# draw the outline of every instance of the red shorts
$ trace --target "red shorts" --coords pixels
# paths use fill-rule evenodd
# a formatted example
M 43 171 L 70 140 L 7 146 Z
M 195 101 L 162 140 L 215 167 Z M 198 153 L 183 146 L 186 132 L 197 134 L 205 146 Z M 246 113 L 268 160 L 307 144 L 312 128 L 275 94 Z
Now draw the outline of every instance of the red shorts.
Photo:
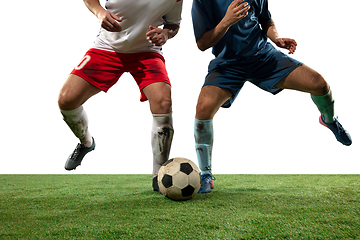
M 165 60 L 161 54 L 154 52 L 126 53 L 120 53 L 114 52 L 91 48 L 85 55 L 79 64 L 71 73 L 84 79 L 96 87 L 106 92 L 115 84 L 124 72 L 129 72 L 135 79 L 139 87 L 141 94 L 140 101 L 145 101 L 148 99 L 143 92 L 142 89 L 152 83 L 159 82 L 164 82 L 170 84 L 171 86 L 165 66 Z

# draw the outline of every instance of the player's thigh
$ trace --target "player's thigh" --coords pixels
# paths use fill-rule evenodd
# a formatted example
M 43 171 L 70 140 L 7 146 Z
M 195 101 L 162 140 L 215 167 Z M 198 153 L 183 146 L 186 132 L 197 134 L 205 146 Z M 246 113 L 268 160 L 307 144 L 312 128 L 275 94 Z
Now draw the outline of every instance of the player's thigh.
M 153 114 L 166 114 L 171 112 L 172 110 L 171 88 L 171 87 L 168 83 L 162 82 L 155 82 L 143 88 L 142 90 L 148 99 L 150 105 L 150 109 Z
M 288 76 L 284 78 L 275 85 L 275 87 L 285 89 L 289 89 L 301 91 L 310 93 L 314 95 L 324 95 L 329 91 L 329 87 L 327 83 L 323 77 L 318 72 L 311 68 L 305 65 L 301 65 L 291 72 Z
M 70 74 L 60 91 L 58 101 L 59 108 L 63 110 L 72 110 L 80 106 L 84 103 L 91 97 L 96 94 L 100 92 L 101 90 L 91 84 L 82 78 L 76 75 Z
M 223 104 L 232 96 L 232 92 L 228 89 L 210 85 L 207 85 L 202 88 L 198 98 L 198 100 L 196 108 L 196 115 L 195 117 L 200 120 L 206 120 L 213 119 L 216 113 Z

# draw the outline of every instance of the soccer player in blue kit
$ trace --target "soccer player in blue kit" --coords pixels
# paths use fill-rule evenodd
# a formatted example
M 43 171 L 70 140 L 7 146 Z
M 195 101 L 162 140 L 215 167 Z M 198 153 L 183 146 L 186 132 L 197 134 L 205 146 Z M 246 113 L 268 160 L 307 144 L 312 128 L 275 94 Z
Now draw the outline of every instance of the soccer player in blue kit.
M 267 41 L 268 37 L 276 46 L 289 50 L 289 54 L 294 54 L 297 44 L 295 40 L 288 38 L 280 38 L 268 8 L 268 0 L 215 0 L 193 0 L 192 15 L 194 32 L 198 48 L 203 51 L 211 47 L 215 58 L 210 62 L 204 84 L 199 95 L 196 110 L 194 129 L 196 151 L 201 174 L 201 187 L 198 193 L 206 193 L 212 191 L 214 178 L 211 171 L 211 160 L 213 141 L 213 118 L 220 107 L 229 108 L 247 80 L 262 89 L 275 95 L 284 89 L 291 89 L 309 93 L 313 101 L 318 108 L 321 114 L 319 119 L 320 123 L 331 130 L 338 141 L 345 145 L 351 145 L 352 141 L 349 134 L 334 116 L 334 102 L 329 85 L 319 73 L 302 63 L 284 54 Z

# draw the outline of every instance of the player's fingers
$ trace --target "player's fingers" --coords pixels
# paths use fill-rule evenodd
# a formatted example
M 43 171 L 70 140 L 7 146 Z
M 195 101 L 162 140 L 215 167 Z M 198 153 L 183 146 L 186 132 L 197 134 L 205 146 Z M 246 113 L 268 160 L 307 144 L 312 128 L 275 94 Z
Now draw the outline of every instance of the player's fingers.
M 113 13 L 111 12 L 109 12 L 112 18 L 119 22 L 122 22 L 122 19 Z
M 154 27 L 150 25 L 149 28 L 151 30 L 146 33 L 146 36 L 150 36 L 156 34 L 157 33 L 161 33 L 161 29 L 157 28 Z
M 247 7 L 248 5 L 248 3 L 246 2 L 244 2 L 240 4 L 235 6 L 234 9 L 235 11 L 239 11 Z
M 149 44 L 150 43 L 155 46 L 160 46 L 160 41 L 156 39 L 152 40 L 149 40 Z
M 122 29 L 119 23 L 118 24 L 115 20 L 111 20 L 107 19 L 106 20 L 102 22 L 101 26 L 106 30 L 112 32 L 118 32 L 122 30 Z
M 248 15 L 248 12 L 243 12 L 245 13 L 240 13 L 238 16 L 239 21 L 240 20 L 244 18 Z
M 242 7 L 237 10 L 236 14 L 238 17 L 245 16 L 248 14 L 248 10 L 250 9 L 250 5 L 246 5 L 245 7 Z
M 297 43 L 294 39 L 286 38 L 285 37 L 284 41 L 290 44 L 292 44 L 296 46 L 297 46 Z
M 242 16 L 244 14 L 247 13 L 250 8 L 250 5 L 247 5 L 247 6 L 241 9 L 240 12 Z
M 289 54 L 293 54 L 295 52 L 296 48 L 294 45 L 291 45 L 289 48 Z
M 156 36 L 151 36 L 146 39 L 151 43 L 156 46 L 161 46 L 165 44 L 166 42 L 166 40 L 163 35 L 154 35 Z
M 118 32 L 122 30 L 121 26 L 119 25 L 114 25 L 110 23 L 106 23 L 108 24 L 104 24 L 102 27 L 106 30 L 112 32 Z
M 153 30 L 151 30 L 147 32 L 146 35 L 147 36 L 151 36 L 155 34 L 156 32 Z
M 110 30 L 113 26 L 110 22 L 106 21 L 103 21 L 101 25 L 101 27 L 107 30 Z
M 119 25 L 116 21 L 113 25 L 113 28 L 112 26 L 111 31 L 115 32 L 119 32 L 123 29 L 122 28 L 120 25 L 120 23 Z
M 158 39 L 158 34 L 151 34 L 149 35 L 148 35 L 147 39 L 150 41 L 157 41 Z
M 146 38 L 148 39 L 147 40 L 151 42 L 157 41 L 157 40 L 156 36 L 150 36 Z
M 231 3 L 229 6 L 230 8 L 234 8 L 235 7 L 239 4 L 240 4 L 241 1 L 239 0 L 235 0 L 232 2 Z
M 118 22 L 122 22 L 122 19 L 117 16 L 113 13 L 108 11 L 107 10 L 105 14 L 101 19 L 101 27 L 107 30 L 107 31 L 116 32 L 123 30 Z
M 113 24 L 115 25 L 110 24 L 107 28 L 104 28 L 108 31 L 113 32 L 120 32 L 122 29 L 120 25 L 118 24 Z
M 114 19 L 110 19 L 109 22 L 109 24 L 110 30 L 115 32 L 117 31 L 121 31 L 122 29 L 119 23 Z
M 161 46 L 165 44 L 165 43 L 164 39 L 162 39 L 158 41 L 153 45 L 157 46 Z
M 293 54 L 296 50 L 296 43 L 295 41 L 291 41 L 291 39 L 285 39 L 285 48 L 289 50 L 289 54 Z

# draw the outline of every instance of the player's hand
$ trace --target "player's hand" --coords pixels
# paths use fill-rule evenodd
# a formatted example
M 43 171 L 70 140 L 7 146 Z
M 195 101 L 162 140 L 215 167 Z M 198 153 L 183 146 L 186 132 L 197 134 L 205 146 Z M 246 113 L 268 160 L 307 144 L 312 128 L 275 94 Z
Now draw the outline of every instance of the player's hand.
M 164 45 L 167 41 L 169 37 L 168 38 L 168 34 L 166 30 L 160 28 L 156 28 L 150 25 L 149 28 L 151 30 L 146 33 L 147 38 L 146 38 L 149 42 L 155 46 L 160 46 Z
M 120 32 L 122 29 L 119 23 L 117 22 L 122 22 L 122 19 L 121 19 L 113 13 L 108 11 L 104 9 L 104 10 L 100 12 L 97 16 L 99 20 L 101 27 L 110 32 Z
M 283 48 L 289 50 L 289 54 L 294 54 L 294 53 L 296 50 L 297 43 L 296 42 L 294 39 L 286 38 L 277 38 L 274 42 L 278 47 Z
M 225 24 L 229 27 L 236 23 L 247 16 L 248 15 L 248 11 L 250 8 L 250 4 L 249 6 L 247 2 L 243 2 L 243 0 L 234 0 L 229 6 L 227 10 L 226 14 L 223 20 L 224 20 Z

